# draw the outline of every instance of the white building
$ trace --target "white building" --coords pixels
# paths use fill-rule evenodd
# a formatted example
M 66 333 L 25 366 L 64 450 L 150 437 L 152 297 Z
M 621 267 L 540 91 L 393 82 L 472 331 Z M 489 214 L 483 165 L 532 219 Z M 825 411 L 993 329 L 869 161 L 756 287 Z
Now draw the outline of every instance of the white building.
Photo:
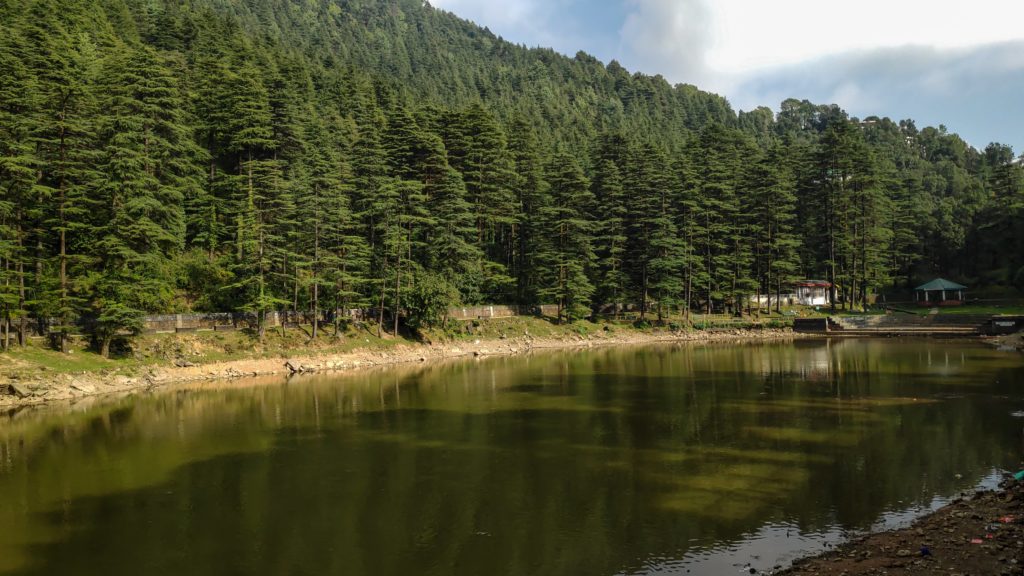
M 797 303 L 802 305 L 813 306 L 825 306 L 830 304 L 830 291 L 831 285 L 829 282 L 821 280 L 803 280 L 794 284 L 797 298 Z

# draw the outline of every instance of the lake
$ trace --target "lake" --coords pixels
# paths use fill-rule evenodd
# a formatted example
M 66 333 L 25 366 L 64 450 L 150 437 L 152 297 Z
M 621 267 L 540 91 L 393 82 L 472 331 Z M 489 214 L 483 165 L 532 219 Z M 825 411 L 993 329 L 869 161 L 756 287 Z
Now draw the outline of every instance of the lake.
M 347 575 L 734 574 L 747 566 L 767 570 L 866 530 L 900 524 L 974 487 L 994 484 L 1000 471 L 1018 466 L 1024 451 L 1023 419 L 1013 414 L 1024 409 L 1024 357 L 969 342 L 933 340 L 814 340 L 751 344 L 668 345 L 538 353 L 309 377 L 201 384 L 126 397 L 0 414 L 0 574 L 153 575 L 343 574 Z

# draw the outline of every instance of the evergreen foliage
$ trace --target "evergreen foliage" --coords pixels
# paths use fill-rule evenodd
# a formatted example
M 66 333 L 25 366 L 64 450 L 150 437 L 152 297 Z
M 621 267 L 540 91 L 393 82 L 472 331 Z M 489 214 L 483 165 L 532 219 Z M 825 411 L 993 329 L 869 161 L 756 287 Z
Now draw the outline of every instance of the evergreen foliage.
M 352 309 L 373 308 L 380 327 L 396 333 L 402 317 L 412 329 L 444 322 L 444 306 L 457 303 L 558 304 L 561 321 L 632 309 L 660 320 L 691 311 L 743 313 L 780 306 L 780 298 L 798 278 L 825 278 L 833 282 L 840 307 L 864 307 L 873 294 L 937 274 L 983 285 L 1024 285 L 1024 173 L 1011 148 L 995 142 L 979 152 L 941 126 L 918 129 L 912 120 L 854 119 L 835 106 L 788 99 L 776 115 L 766 108 L 736 113 L 718 96 L 600 62 L 582 52 L 573 57 L 517 46 L 420 0 L 227 1 L 13 0 L 0 4 L 0 335 L 4 348 L 24 341 L 31 322 L 38 321 L 62 350 L 77 321 L 105 354 L 115 339 L 138 330 L 144 313 L 231 310 L 254 315 L 262 338 L 267 312 L 291 310 L 340 328 Z

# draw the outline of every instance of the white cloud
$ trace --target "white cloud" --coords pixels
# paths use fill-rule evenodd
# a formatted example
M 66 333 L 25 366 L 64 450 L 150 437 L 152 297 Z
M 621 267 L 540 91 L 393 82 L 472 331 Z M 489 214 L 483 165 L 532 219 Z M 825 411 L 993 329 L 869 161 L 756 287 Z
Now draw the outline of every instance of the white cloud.
M 651 73 L 660 72 L 673 81 L 695 83 L 706 89 L 729 92 L 749 74 L 835 55 L 884 48 L 915 46 L 950 49 L 1024 39 L 1024 3 L 1017 0 L 976 0 L 956 3 L 926 0 L 625 0 L 631 11 L 622 27 L 619 55 L 625 65 Z
M 674 81 L 700 84 L 708 80 L 706 57 L 714 36 L 712 31 L 713 21 L 711 12 L 703 0 L 629 0 L 630 11 L 621 29 L 621 39 L 620 56 L 627 65 L 651 74 L 660 73 Z
M 782 0 L 771 2 L 760 0 L 708 0 L 716 21 L 717 39 L 708 56 L 709 66 L 722 73 L 739 73 L 772 66 L 793 64 L 829 55 L 869 49 L 915 45 L 942 48 L 968 47 L 1024 38 L 1024 4 L 1016 0 L 974 0 L 970 2 L 948 2 L 928 0 Z

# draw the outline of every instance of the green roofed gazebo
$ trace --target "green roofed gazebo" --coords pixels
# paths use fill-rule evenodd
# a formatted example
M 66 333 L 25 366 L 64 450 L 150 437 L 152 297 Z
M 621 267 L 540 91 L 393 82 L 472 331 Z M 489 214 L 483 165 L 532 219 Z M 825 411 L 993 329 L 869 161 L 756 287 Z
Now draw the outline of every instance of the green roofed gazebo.
M 915 288 L 915 301 L 922 305 L 933 305 L 937 306 L 952 305 L 959 305 L 963 303 L 966 286 L 942 278 L 938 278 L 933 280 Z

